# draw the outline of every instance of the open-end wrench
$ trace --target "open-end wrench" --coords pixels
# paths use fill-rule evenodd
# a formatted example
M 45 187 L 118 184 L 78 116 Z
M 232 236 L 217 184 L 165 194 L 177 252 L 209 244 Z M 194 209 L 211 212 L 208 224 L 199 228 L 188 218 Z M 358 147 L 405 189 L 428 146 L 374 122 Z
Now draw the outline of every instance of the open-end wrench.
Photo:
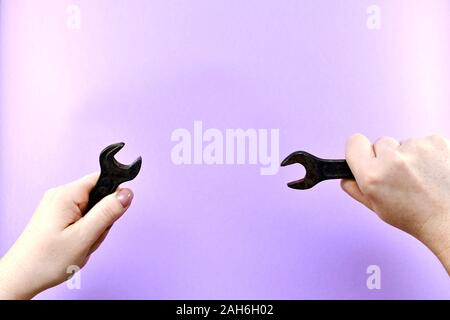
M 124 146 L 124 143 L 117 143 L 109 146 L 102 151 L 100 155 L 100 161 L 101 173 L 97 183 L 90 193 L 89 198 L 88 206 L 85 212 L 86 213 L 100 201 L 105 197 L 115 192 L 119 185 L 127 181 L 133 180 L 138 174 L 141 168 L 142 162 L 142 158 L 140 157 L 135 160 L 131 165 L 125 165 L 118 162 L 114 157 Z
M 298 163 L 304 166 L 306 173 L 304 178 L 294 181 L 292 181 L 287 184 L 290 188 L 303 190 L 311 188 L 322 181 L 332 179 L 354 179 L 354 177 L 346 161 L 347 160 L 338 160 L 322 159 L 303 151 L 297 151 L 292 153 L 282 161 L 281 165 L 282 167 L 297 163 Z

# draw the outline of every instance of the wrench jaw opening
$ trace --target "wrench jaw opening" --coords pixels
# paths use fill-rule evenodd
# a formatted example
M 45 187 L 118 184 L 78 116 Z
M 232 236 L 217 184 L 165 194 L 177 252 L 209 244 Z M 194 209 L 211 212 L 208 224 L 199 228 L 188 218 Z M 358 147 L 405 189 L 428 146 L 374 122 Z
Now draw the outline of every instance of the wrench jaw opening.
M 304 178 L 297 180 L 286 183 L 289 188 L 300 190 L 304 190 L 309 189 L 313 187 L 318 183 L 322 181 L 315 157 L 306 152 L 301 151 L 294 152 L 284 159 L 281 165 L 283 167 L 298 163 L 304 167 L 306 172 Z
M 125 144 L 121 142 L 122 143 L 119 143 L 113 144 L 107 147 L 101 152 L 100 157 L 100 162 L 101 170 L 103 171 L 110 170 L 114 170 L 116 166 L 120 168 L 124 166 L 117 162 L 114 156 L 123 148 Z
M 109 146 L 102 151 L 100 157 L 100 164 L 102 172 L 107 172 L 112 175 L 114 175 L 117 179 L 125 181 L 133 180 L 137 176 L 140 171 L 142 163 L 142 158 L 140 157 L 135 160 L 131 165 L 125 165 L 119 162 L 115 159 L 115 155 L 125 146 L 125 143 L 121 142 Z

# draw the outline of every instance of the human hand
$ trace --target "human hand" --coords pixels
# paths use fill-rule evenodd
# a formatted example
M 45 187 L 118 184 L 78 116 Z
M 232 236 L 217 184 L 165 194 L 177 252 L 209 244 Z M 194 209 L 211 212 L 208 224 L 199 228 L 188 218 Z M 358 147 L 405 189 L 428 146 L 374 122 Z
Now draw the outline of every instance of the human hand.
M 432 136 L 420 139 L 413 139 L 400 143 L 392 138 L 382 138 L 373 145 L 364 135 L 356 134 L 349 138 L 346 148 L 346 158 L 356 180 L 342 180 L 342 187 L 349 195 L 375 212 L 384 221 L 412 235 L 421 241 L 432 250 L 441 261 L 450 275 L 450 141 L 440 136 Z
M 86 209 L 89 197 L 89 193 L 97 181 L 100 174 L 95 173 L 64 186 L 49 190 L 44 196 L 30 221 L 22 234 L 13 246 L 0 261 L 0 299 L 30 299 L 40 292 L 63 282 L 68 279 L 67 268 L 71 266 L 83 267 L 87 262 L 90 256 L 100 245 L 106 237 L 109 230 L 117 219 L 121 217 L 131 204 L 133 197 L 132 191 L 128 189 L 121 189 L 103 199 L 83 217 L 82 214 Z

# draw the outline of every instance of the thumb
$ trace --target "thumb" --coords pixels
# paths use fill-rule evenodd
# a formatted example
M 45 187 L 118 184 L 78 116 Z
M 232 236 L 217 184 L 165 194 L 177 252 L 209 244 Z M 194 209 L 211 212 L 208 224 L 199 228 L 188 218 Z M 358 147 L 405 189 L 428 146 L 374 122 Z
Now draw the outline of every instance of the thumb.
M 91 209 L 83 218 L 78 221 L 79 227 L 82 231 L 86 240 L 90 243 L 95 243 L 105 232 L 108 229 L 125 213 L 131 204 L 134 195 L 131 189 L 121 189 L 116 192 L 104 198 Z

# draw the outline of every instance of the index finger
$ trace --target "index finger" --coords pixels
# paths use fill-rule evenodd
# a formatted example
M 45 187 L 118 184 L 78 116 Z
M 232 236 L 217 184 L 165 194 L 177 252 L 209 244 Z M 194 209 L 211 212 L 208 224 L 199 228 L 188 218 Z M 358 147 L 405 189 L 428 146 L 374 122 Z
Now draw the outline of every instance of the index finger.
M 361 180 L 361 176 L 369 171 L 375 158 L 375 155 L 372 144 L 367 137 L 361 134 L 353 134 L 348 140 L 346 146 L 346 159 L 349 166 L 356 180 L 359 181 Z
M 100 174 L 99 172 L 95 172 L 85 176 L 80 179 L 70 183 L 65 186 L 69 191 L 71 195 L 73 201 L 81 208 L 87 206 L 90 191 L 93 189 L 99 178 Z

